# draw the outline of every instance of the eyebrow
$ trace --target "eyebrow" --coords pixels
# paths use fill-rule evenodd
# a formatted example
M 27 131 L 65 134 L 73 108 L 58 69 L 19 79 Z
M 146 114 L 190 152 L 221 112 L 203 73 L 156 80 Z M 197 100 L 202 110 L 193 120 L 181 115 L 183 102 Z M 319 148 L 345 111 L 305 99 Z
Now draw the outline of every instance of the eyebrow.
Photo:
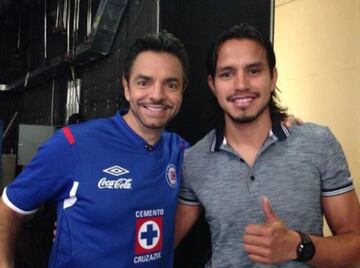
M 264 66 L 263 62 L 259 62 L 261 61 L 257 62 L 246 65 L 246 68 L 260 67 Z
M 230 66 L 224 66 L 217 68 L 216 71 L 217 72 L 230 71 L 236 69 L 234 67 Z
M 140 74 L 136 76 L 135 79 L 136 80 L 142 79 L 146 80 L 150 80 L 151 78 L 152 77 L 148 76 L 145 75 Z
M 215 70 L 217 71 L 215 72 L 231 71 L 235 69 L 237 69 L 232 65 L 228 65 L 226 66 L 221 66 Z M 260 67 L 264 66 L 264 63 L 260 61 L 255 61 L 257 62 L 250 63 L 245 65 L 244 68 L 249 68 Z
M 152 78 L 152 77 L 145 75 L 140 74 L 136 76 L 135 79 L 136 80 L 142 79 L 147 80 L 151 80 Z M 169 82 L 180 82 L 180 80 L 176 77 L 169 77 L 164 79 L 166 80 L 164 81 Z
M 176 77 L 168 77 L 170 78 L 166 78 L 165 81 L 168 82 L 178 82 L 179 84 L 180 80 Z

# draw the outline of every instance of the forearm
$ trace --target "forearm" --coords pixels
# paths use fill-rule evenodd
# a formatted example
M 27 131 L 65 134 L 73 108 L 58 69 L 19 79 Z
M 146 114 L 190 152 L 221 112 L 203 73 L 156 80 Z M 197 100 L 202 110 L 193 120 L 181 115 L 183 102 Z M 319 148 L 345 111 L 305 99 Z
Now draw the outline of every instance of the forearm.
M 181 241 L 191 228 L 201 214 L 201 210 L 200 206 L 190 206 L 186 205 L 178 204 L 177 209 L 175 223 L 174 248 L 175 247 L 176 248 Z
M 323 211 L 330 229 L 334 235 L 329 237 L 312 237 L 317 251 L 313 259 L 309 263 L 317 267 L 353 267 L 360 264 L 360 206 L 355 191 L 351 191 L 344 194 L 331 197 L 322 197 L 322 203 Z
M 9 209 L 1 200 L 0 203 L 0 268 L 7 268 L 14 267 L 14 255 L 16 239 L 18 232 L 20 229 L 22 218 L 14 212 Z
M 316 267 L 322 267 L 326 268 L 337 267 L 353 267 L 360 264 L 360 232 L 350 232 L 348 233 L 335 235 L 337 236 L 323 237 L 311 236 L 316 248 L 316 253 L 313 259 L 308 263 Z
M 175 225 L 174 244 L 174 248 L 178 248 L 177 247 L 188 232 L 191 228 L 193 224 L 193 222 L 189 223 L 187 222 L 186 218 L 182 218 L 178 216 L 177 216 Z

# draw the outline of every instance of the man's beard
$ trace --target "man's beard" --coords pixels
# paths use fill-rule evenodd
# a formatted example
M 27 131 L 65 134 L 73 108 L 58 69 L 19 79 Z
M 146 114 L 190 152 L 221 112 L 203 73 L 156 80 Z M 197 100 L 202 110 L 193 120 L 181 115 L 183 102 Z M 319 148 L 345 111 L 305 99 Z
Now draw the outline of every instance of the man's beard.
M 270 100 L 269 101 L 269 102 L 258 110 L 256 114 L 252 115 L 247 115 L 245 110 L 244 112 L 245 113 L 239 116 L 233 116 L 229 113 L 226 113 L 227 116 L 234 122 L 238 124 L 245 124 L 250 123 L 256 120 L 259 116 L 263 114 L 269 106 Z

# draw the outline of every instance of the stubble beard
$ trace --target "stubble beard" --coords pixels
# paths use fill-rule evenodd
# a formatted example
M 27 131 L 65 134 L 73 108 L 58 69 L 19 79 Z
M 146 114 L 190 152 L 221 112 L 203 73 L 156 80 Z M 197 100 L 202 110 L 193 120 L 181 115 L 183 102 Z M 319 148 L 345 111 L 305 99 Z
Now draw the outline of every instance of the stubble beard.
M 266 111 L 269 106 L 270 102 L 270 98 L 269 97 L 269 101 L 258 110 L 255 114 L 251 115 L 247 114 L 247 110 L 243 110 L 241 115 L 237 116 L 234 116 L 227 112 L 225 112 L 228 118 L 235 123 L 240 124 L 246 124 L 250 123 L 254 121 L 258 118 Z

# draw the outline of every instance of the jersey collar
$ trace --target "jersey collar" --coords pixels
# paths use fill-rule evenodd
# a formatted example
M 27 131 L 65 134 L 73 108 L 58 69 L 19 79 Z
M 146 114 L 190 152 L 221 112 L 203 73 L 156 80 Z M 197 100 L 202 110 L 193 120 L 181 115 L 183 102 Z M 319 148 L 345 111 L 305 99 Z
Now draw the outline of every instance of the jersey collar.
M 115 119 L 120 128 L 124 130 L 127 139 L 137 146 L 141 147 L 145 149 L 145 151 L 152 151 L 157 149 L 160 145 L 162 141 L 162 138 L 163 134 L 161 135 L 159 139 L 154 145 L 150 145 L 139 135 L 129 126 L 123 118 L 123 114 L 124 115 L 129 111 L 126 109 L 121 109 L 115 114 Z

